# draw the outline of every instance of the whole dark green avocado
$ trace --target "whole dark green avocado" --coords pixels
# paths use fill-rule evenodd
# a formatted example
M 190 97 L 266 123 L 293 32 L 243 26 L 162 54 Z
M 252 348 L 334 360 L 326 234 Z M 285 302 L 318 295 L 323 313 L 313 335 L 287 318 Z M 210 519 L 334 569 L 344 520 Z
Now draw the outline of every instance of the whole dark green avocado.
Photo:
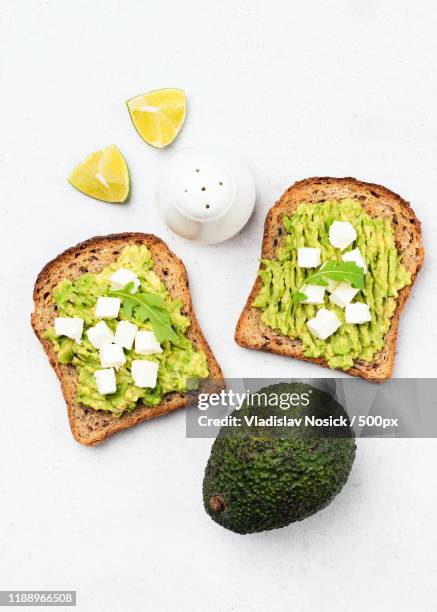
M 223 426 L 213 445 L 203 481 L 203 497 L 205 510 L 215 522 L 236 533 L 246 534 L 279 528 L 308 517 L 328 505 L 346 483 L 354 460 L 356 447 L 354 437 L 346 411 L 329 395 L 304 383 L 282 383 L 261 389 L 258 393 L 262 401 L 256 406 L 246 404 L 232 415 L 241 418 L 241 426 Z M 243 418 L 256 415 L 261 418 L 274 416 L 292 418 L 311 416 L 322 418 L 342 417 L 347 425 L 340 427 L 335 425 L 322 430 L 316 426 L 296 427 L 255 427 Z M 272 406 L 271 397 L 290 393 L 307 394 L 310 398 L 309 406 L 301 405 L 284 410 L 277 406 Z

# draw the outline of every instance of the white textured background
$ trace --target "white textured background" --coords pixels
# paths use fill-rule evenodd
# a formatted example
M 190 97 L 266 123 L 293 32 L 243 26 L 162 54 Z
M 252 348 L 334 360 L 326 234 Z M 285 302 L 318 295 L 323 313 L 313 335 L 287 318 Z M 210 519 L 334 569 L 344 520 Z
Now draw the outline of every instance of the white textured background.
M 428 260 L 401 321 L 396 376 L 435 376 L 437 328 L 435 321 L 437 212 L 436 98 L 437 6 L 434 2 L 376 1 L 204 1 L 2 0 L 0 7 L 1 83 L 0 112 L 1 260 L 1 348 L 2 398 L 0 434 L 0 589 L 77 589 L 79 611 L 157 610 L 217 611 L 432 610 L 437 594 L 435 579 L 436 533 L 435 441 L 361 441 L 352 475 L 342 494 L 328 509 L 304 522 L 279 531 L 244 537 L 220 529 L 205 515 L 201 502 L 201 481 L 211 441 L 186 439 L 183 412 L 142 425 L 93 450 L 78 446 L 71 437 L 59 386 L 29 326 L 33 280 L 42 266 L 63 249 L 94 235 L 128 230 L 154 232 L 167 241 L 188 266 L 196 313 L 227 376 L 328 375 L 324 370 L 271 355 L 248 352 L 233 344 L 233 329 L 257 269 L 263 220 L 267 209 L 294 180 L 314 175 L 351 176 L 384 184 L 410 200 L 423 224 Z M 182 241 L 164 227 L 154 208 L 154 180 L 169 153 L 148 148 L 132 127 L 123 101 L 144 91 L 169 86 L 183 87 L 189 99 L 189 115 L 175 147 L 215 143 L 243 152 L 256 177 L 258 197 L 255 215 L 242 234 L 225 244 L 204 248 Z M 115 142 L 128 160 L 134 193 L 128 206 L 112 206 L 90 200 L 70 187 L 65 180 L 72 167 L 92 150 Z

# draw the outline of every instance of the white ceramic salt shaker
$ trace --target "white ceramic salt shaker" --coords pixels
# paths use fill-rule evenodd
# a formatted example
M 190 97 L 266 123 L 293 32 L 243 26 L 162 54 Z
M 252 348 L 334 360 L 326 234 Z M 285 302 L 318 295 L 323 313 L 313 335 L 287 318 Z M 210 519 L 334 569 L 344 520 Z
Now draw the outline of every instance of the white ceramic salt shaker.
M 256 194 L 254 180 L 245 162 L 235 154 L 221 150 L 189 148 L 179 151 L 168 161 L 158 182 L 156 198 L 159 210 L 165 222 L 176 234 L 199 243 L 212 244 L 227 240 L 240 231 L 250 218 L 254 207 Z

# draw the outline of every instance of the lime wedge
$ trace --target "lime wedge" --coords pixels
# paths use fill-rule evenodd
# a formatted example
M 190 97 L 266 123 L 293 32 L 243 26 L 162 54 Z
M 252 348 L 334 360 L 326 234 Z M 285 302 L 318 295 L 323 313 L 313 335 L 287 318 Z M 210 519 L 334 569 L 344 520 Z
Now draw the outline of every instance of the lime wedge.
M 76 188 L 87 195 L 99 200 L 112 203 L 123 203 L 128 199 L 130 185 L 128 168 L 125 160 L 118 148 L 114 144 L 92 153 L 86 159 L 76 166 L 67 180 Z
M 162 89 L 143 94 L 135 97 L 126 102 L 134 127 L 145 142 L 155 147 L 160 148 L 166 147 L 175 139 L 181 128 L 185 120 L 186 114 L 186 97 L 184 91 L 177 89 Z

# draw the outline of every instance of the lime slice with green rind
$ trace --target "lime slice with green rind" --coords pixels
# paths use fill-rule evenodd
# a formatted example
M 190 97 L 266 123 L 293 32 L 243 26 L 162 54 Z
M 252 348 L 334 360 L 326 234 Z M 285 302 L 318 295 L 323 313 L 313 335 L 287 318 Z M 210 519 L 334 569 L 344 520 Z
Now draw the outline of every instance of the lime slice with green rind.
M 84 160 L 74 168 L 68 179 L 71 184 L 80 191 L 89 196 L 99 200 L 111 203 L 125 203 L 129 195 L 130 184 L 128 167 L 124 158 L 118 148 L 114 144 L 92 153 Z
M 182 90 L 169 88 L 149 92 L 135 97 L 127 101 L 127 106 L 133 123 L 135 128 L 143 140 L 152 146 L 159 148 L 164 148 L 174 141 L 180 130 L 185 120 L 186 114 L 186 98 L 185 94 Z

